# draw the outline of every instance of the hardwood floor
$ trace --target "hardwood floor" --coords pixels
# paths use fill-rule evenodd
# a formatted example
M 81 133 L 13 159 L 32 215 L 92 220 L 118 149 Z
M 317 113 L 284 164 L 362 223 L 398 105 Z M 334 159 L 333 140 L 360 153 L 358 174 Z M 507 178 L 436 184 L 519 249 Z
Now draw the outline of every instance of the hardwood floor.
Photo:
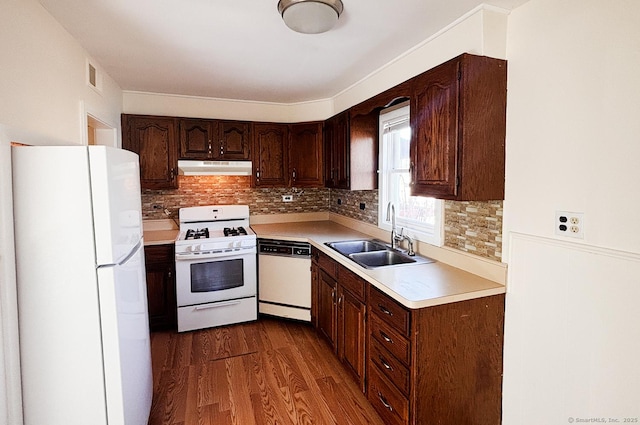
M 362 424 L 385 425 L 347 374 L 325 342 L 318 337 L 312 327 L 307 324 L 270 318 L 261 318 L 257 322 L 184 333 L 166 332 L 153 333 L 151 337 L 154 381 L 154 394 L 149 425 L 201 425 L 326 424 L 355 425 Z

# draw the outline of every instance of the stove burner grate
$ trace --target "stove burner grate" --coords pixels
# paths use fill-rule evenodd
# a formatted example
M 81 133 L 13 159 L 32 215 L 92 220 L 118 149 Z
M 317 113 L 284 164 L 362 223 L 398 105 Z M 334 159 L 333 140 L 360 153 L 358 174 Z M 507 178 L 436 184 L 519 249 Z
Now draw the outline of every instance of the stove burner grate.
M 225 227 L 223 230 L 224 236 L 228 237 L 230 236 L 234 236 L 247 235 L 247 231 L 241 226 L 237 227 L 239 228 L 233 228 Z
M 209 232 L 208 228 L 203 228 L 205 229 L 188 229 L 186 233 L 185 240 L 200 239 L 205 239 L 209 238 Z

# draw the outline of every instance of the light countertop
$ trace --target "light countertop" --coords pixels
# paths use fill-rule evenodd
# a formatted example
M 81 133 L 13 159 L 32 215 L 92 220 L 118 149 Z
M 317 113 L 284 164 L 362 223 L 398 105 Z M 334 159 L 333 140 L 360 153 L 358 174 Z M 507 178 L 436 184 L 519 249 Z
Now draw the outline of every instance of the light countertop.
M 162 220 L 143 220 L 143 237 L 145 246 L 156 245 L 173 244 L 179 232 L 178 227 L 173 220 L 167 219 Z
M 375 269 L 365 269 L 327 246 L 323 243 L 355 239 L 372 239 L 369 235 L 365 234 L 331 221 L 309 221 L 271 224 L 254 224 L 250 226 L 259 238 L 306 241 L 332 258 L 405 306 L 415 309 L 505 293 L 505 286 L 501 284 L 440 262 L 382 267 Z

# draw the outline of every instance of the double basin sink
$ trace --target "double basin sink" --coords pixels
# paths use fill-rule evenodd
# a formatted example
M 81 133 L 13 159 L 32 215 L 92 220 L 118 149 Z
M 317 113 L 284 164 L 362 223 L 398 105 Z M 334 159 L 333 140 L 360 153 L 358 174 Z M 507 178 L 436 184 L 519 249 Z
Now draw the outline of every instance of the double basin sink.
M 411 256 L 399 250 L 392 248 L 380 240 L 356 240 L 332 242 L 324 243 L 328 246 L 363 267 L 370 269 L 387 266 L 417 264 L 424 264 L 433 262 L 434 260 L 425 257 L 417 256 Z

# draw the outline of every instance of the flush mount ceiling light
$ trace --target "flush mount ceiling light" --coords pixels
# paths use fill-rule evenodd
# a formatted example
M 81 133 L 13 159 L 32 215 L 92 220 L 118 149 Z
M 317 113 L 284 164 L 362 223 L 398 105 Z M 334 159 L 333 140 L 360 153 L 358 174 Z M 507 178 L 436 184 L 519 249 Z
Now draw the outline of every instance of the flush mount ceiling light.
M 287 26 L 294 31 L 307 34 L 314 34 L 326 32 L 332 28 L 337 22 L 343 10 L 343 4 L 341 0 L 280 0 L 278 3 L 278 10 Z

